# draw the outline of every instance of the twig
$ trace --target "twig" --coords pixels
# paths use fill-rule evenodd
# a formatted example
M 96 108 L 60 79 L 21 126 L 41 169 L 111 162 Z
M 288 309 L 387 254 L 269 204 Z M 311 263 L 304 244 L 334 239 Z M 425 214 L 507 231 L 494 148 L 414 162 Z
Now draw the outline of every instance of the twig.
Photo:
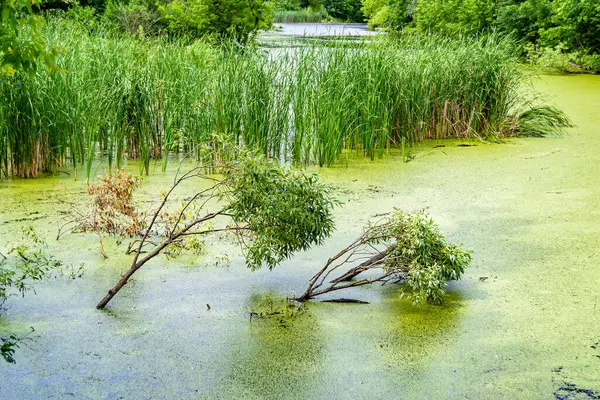
M 341 303 L 347 303 L 366 304 L 370 304 L 369 302 L 356 299 L 340 298 L 338 299 L 334 299 L 322 300 L 321 302 Z

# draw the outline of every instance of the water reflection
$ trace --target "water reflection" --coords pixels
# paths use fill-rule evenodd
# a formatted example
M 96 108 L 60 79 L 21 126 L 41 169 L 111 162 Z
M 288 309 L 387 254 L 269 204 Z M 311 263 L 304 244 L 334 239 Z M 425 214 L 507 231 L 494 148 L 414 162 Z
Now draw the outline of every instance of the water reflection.
M 314 398 L 316 389 L 321 379 L 324 350 L 323 340 L 325 336 L 318 321 L 314 318 L 309 310 L 284 310 L 286 300 L 268 293 L 259 293 L 251 296 L 248 302 L 248 310 L 252 310 L 258 314 L 263 313 L 263 318 L 248 318 L 246 329 L 241 329 L 234 335 L 232 343 L 223 347 L 228 349 L 226 371 L 221 380 L 219 393 L 223 393 L 223 398 L 280 398 L 284 392 L 295 398 Z M 272 316 L 265 316 L 271 312 Z M 274 304 L 270 305 L 271 298 Z
M 378 288 L 383 299 L 368 305 L 309 303 L 306 312 L 299 312 L 292 317 L 279 306 L 286 301 L 266 293 L 256 294 L 248 300 L 248 310 L 275 314 L 268 318 L 248 320 L 247 328 L 232 336 L 233 342 L 223 347 L 227 350 L 226 372 L 222 378 L 219 391 L 226 398 L 274 398 L 288 392 L 291 398 L 352 398 L 357 392 L 373 394 L 373 399 L 391 393 L 414 393 L 413 385 L 435 361 L 436 355 L 456 332 L 461 309 L 461 299 L 459 293 L 450 293 L 445 304 L 441 306 L 425 305 L 416 309 L 409 301 L 398 298 L 398 287 L 391 287 L 383 292 Z M 271 298 L 275 298 L 275 305 L 269 304 Z
M 367 30 L 367 24 L 336 24 L 292 23 L 276 23 L 275 25 L 280 28 L 276 30 L 276 33 L 281 35 L 302 36 L 371 36 L 379 34 L 375 31 Z

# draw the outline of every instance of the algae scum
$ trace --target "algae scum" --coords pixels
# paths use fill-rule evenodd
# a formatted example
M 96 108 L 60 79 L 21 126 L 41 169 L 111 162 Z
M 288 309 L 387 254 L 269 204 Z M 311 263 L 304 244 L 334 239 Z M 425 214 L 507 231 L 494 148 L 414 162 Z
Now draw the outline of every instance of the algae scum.
M 298 255 L 272 271 L 248 272 L 236 250 L 227 246 L 209 246 L 206 257 L 156 260 L 143 268 L 112 303 L 109 311 L 97 311 L 94 306 L 130 262 L 109 245 L 113 255 L 107 262 L 100 257 L 95 237 L 72 235 L 50 245 L 50 251 L 66 262 L 87 263 L 84 278 L 72 281 L 60 278 L 41 284 L 23 299 L 9 300 L 0 320 L 0 332 L 26 332 L 30 325 L 36 329 L 33 339 L 16 352 L 17 365 L 1 364 L 0 398 L 300 398 L 598 398 L 600 391 L 600 303 L 598 264 L 600 260 L 600 177 L 595 168 L 600 162 L 600 76 L 544 77 L 536 83 L 537 89 L 546 92 L 578 125 L 562 138 L 520 139 L 501 145 L 454 146 L 436 147 L 428 143 L 414 150 L 415 159 L 405 164 L 400 155 L 391 154 L 382 160 L 351 159 L 341 165 L 317 171 L 323 180 L 336 186 L 344 205 L 336 210 L 337 233 L 322 246 Z M 354 239 L 370 216 L 389 211 L 393 207 L 409 210 L 426 208 L 452 242 L 462 242 L 475 251 L 474 260 L 463 280 L 450 284 L 445 305 L 416 307 L 398 297 L 398 288 L 391 285 L 360 288 L 343 295 L 371 302 L 367 305 L 308 302 L 305 310 L 287 311 L 277 318 L 250 318 L 249 313 L 279 307 L 277 299 L 302 292 L 308 280 L 325 259 Z M 62 175 L 30 181 L 0 181 L 0 245 L 12 240 L 23 224 L 31 224 L 41 233 L 52 239 L 63 211 L 86 201 L 84 184 Z M 143 185 L 142 197 L 167 184 L 173 175 L 160 173 L 160 164 Z M 215 264 L 215 257 L 227 253 L 231 262 Z

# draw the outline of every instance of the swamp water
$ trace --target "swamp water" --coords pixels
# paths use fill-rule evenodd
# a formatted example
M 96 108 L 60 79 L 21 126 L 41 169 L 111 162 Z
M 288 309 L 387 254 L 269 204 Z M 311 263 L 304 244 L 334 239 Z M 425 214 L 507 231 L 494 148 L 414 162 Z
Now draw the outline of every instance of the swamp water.
M 322 246 L 300 254 L 274 270 L 248 271 L 235 248 L 210 245 L 205 256 L 174 259 L 157 258 L 144 267 L 113 301 L 106 312 L 93 308 L 130 262 L 107 240 L 110 259 L 102 260 L 95 236 L 68 235 L 58 242 L 53 241 L 62 212 L 88 201 L 84 184 L 64 175 L 34 180 L 0 181 L 0 248 L 13 241 L 22 226 L 31 225 L 49 240 L 49 252 L 69 263 L 85 262 L 85 277 L 78 279 L 57 278 L 40 284 L 24 298 L 11 298 L 0 318 L 0 334 L 25 333 L 30 325 L 36 329 L 32 340 L 16 351 L 17 365 L 0 364 L 0 399 L 180 398 L 184 399 L 319 398 L 587 398 L 600 393 L 600 208 L 600 104 L 600 76 L 544 76 L 535 85 L 568 114 L 577 126 L 561 138 L 511 140 L 507 144 L 457 147 L 450 142 L 424 144 L 414 150 L 415 159 L 406 164 L 396 152 L 379 161 L 353 157 L 335 167 L 317 170 L 323 180 L 335 186 L 337 196 L 345 203 L 335 211 L 337 232 Z M 353 240 L 371 216 L 390 211 L 394 206 L 408 211 L 426 208 L 452 242 L 461 242 L 474 251 L 474 261 L 462 280 L 449 285 L 446 304 L 416 308 L 401 298 L 395 285 L 366 287 L 346 292 L 342 296 L 371 301 L 368 305 L 309 302 L 305 311 L 292 318 L 250 319 L 248 313 L 275 299 L 300 293 L 312 275 L 328 257 Z M 140 198 L 147 198 L 171 181 L 173 172 L 162 174 L 158 163 L 140 191 Z M 230 263 L 214 263 L 226 251 Z M 138 165 L 129 166 L 135 174 Z

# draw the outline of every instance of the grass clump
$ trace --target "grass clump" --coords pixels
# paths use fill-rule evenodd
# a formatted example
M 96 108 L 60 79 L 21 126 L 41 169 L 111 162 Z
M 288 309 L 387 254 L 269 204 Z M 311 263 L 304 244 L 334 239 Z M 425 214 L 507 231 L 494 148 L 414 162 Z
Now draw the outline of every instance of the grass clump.
M 65 51 L 58 61 L 62 74 L 19 74 L 3 80 L 0 91 L 0 174 L 7 176 L 34 177 L 40 172 L 54 172 L 66 166 L 86 165 L 88 178 L 93 160 L 100 154 L 106 159 L 110 169 L 120 169 L 126 157 L 141 159 L 141 173 L 148 173 L 150 161 L 161 159 L 165 167 L 168 153 L 181 152 L 194 154 L 198 158 L 219 154 L 232 145 L 242 145 L 262 154 L 292 163 L 329 165 L 335 162 L 342 151 L 348 149 L 375 159 L 392 146 L 409 145 L 426 139 L 463 138 L 491 139 L 517 135 L 542 135 L 566 126 L 569 122 L 559 110 L 544 106 L 540 107 L 524 98 L 522 88 L 526 78 L 519 68 L 509 45 L 498 39 L 421 39 L 313 42 L 290 48 L 266 50 L 255 45 L 241 48 L 233 44 L 215 45 L 202 41 L 133 38 L 113 35 L 100 31 L 91 34 L 81 27 L 61 21 L 50 21 L 45 33 L 51 43 L 59 44 Z

